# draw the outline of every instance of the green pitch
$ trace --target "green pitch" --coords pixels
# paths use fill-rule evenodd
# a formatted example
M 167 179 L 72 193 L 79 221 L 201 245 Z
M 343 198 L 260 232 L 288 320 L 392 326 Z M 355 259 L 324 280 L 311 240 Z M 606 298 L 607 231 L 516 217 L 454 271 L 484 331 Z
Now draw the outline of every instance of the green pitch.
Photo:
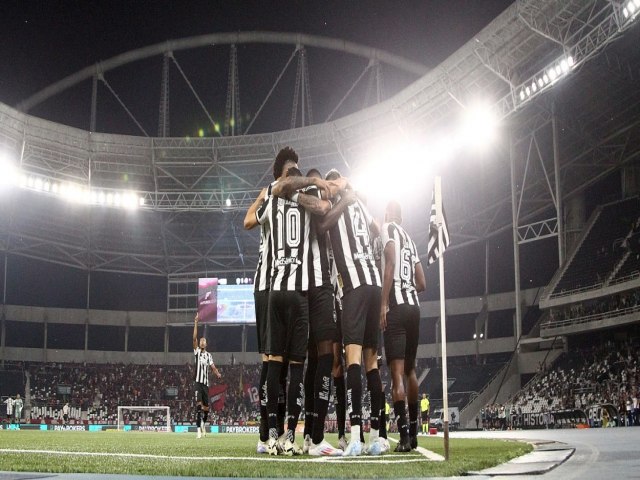
M 123 432 L 98 432 L 4 431 L 0 433 L 0 471 L 58 472 L 62 473 L 83 472 L 123 474 L 197 476 L 376 478 L 416 477 L 461 475 L 468 471 L 490 467 L 531 451 L 531 445 L 517 442 L 471 439 L 450 439 L 450 462 L 430 461 L 422 453 L 398 454 L 391 453 L 378 457 L 358 457 L 330 459 L 305 456 L 299 457 L 273 457 L 255 454 L 257 436 L 244 434 L 227 434 L 211 435 L 198 440 L 191 434 Z M 443 438 L 419 437 L 419 446 L 443 455 Z M 328 440 L 336 445 L 336 435 L 327 435 Z

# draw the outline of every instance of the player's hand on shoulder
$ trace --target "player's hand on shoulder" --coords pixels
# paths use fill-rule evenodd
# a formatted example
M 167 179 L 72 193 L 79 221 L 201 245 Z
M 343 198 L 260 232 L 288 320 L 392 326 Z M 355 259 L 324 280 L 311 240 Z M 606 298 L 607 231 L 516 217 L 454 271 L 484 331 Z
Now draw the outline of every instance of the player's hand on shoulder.
M 341 200 L 349 205 L 350 205 L 355 202 L 358 198 L 357 194 L 354 190 L 350 189 L 348 189 L 344 191 L 344 192 L 341 196 Z
M 340 177 L 338 178 L 327 182 L 334 191 L 335 191 L 334 195 L 338 193 L 341 193 L 346 190 L 351 188 L 351 187 L 347 178 L 345 177 Z

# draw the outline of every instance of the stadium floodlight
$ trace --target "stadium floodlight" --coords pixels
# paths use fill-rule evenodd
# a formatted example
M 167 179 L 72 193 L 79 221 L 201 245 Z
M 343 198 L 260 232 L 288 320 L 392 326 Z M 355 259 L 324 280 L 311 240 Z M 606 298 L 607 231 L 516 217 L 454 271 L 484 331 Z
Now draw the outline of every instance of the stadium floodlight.
M 576 60 L 572 55 L 567 54 L 556 60 L 529 79 L 522 83 L 518 89 L 518 96 L 522 104 L 533 96 L 543 91 L 562 77 L 570 72 L 576 66 Z M 630 0 L 633 2 L 638 1 L 640 4 L 640 0 Z
M 485 102 L 477 102 L 471 104 L 465 109 L 460 129 L 458 134 L 463 145 L 473 148 L 475 150 L 483 150 L 496 140 L 497 129 L 499 121 L 498 117 L 489 104 Z M 531 88 L 534 93 L 537 89 L 536 82 L 532 82 Z
M 231 199 L 232 198 L 228 197 L 225 202 L 225 203 L 227 207 L 231 207 L 232 201 L 231 203 Z
M 136 209 L 139 205 L 139 200 L 137 196 L 132 192 L 127 192 L 123 195 L 122 200 L 122 205 L 126 208 L 131 210 Z
M 139 204 L 140 206 L 144 206 L 146 203 L 145 197 L 144 196 L 140 196 L 139 199 Z
M 0 186 L 5 185 L 18 185 L 20 182 L 20 176 L 18 171 L 14 163 L 10 158 L 9 155 L 3 152 L 0 152 Z

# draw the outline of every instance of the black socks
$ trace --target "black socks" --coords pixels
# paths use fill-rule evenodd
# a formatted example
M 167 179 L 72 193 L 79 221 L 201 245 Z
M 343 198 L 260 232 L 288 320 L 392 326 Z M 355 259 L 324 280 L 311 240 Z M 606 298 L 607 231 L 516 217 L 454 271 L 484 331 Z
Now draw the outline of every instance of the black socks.
M 328 406 L 331 389 L 331 374 L 333 362 L 333 353 L 322 355 L 317 359 L 317 366 L 314 385 L 314 407 L 315 419 L 312 434 L 312 440 L 315 445 L 319 444 L 324 438 L 324 427 Z

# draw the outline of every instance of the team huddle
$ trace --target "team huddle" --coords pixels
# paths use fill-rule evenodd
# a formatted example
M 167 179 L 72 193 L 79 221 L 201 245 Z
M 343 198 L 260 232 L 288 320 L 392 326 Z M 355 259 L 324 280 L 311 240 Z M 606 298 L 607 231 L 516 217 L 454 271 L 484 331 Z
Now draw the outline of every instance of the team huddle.
M 400 439 L 394 451 L 407 453 L 417 446 L 418 387 L 415 370 L 420 312 L 417 293 L 425 289 L 425 278 L 414 243 L 403 228 L 400 205 L 393 201 L 387 206 L 384 225 L 380 227 L 369 213 L 364 202 L 337 170 L 331 170 L 324 178 L 313 168 L 304 177 L 298 167 L 298 154 L 288 146 L 277 154 L 273 168 L 274 181 L 264 189 L 246 213 L 244 228 L 261 227 L 260 243 L 254 290 L 259 353 L 263 356 L 259 392 L 261 424 L 257 452 L 273 455 L 354 456 L 364 454 L 379 455 L 389 450 L 384 417 L 384 394 L 378 366 L 379 337 L 383 329 L 386 359 L 391 373 L 393 403 Z M 324 439 L 325 422 L 331 395 L 331 381 L 335 384 L 335 404 L 339 439 L 337 448 Z M 364 443 L 362 406 L 363 366 L 370 399 L 368 442 Z M 296 443 L 295 433 L 302 407 L 305 412 L 303 447 Z M 197 316 L 194 331 L 194 352 L 198 369 L 204 349 L 197 347 Z M 210 358 L 204 358 L 203 380 L 210 368 L 218 374 Z M 350 440 L 346 440 L 345 427 L 347 411 L 351 428 Z M 198 416 L 198 432 L 205 425 Z M 204 409 L 202 398 L 198 412 Z M 405 403 L 408 399 L 408 420 Z

